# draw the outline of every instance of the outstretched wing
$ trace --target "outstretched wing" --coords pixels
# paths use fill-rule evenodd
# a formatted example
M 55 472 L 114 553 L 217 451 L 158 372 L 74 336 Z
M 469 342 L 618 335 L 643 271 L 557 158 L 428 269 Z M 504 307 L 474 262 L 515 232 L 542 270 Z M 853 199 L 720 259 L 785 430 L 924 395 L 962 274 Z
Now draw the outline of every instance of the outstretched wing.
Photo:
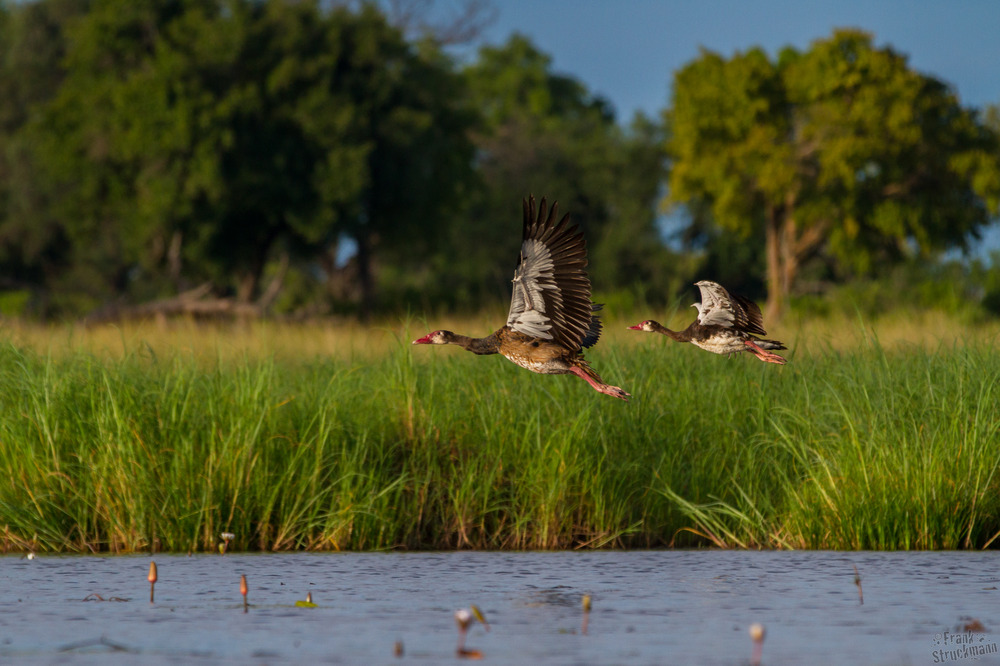
M 710 281 L 701 281 L 695 284 L 700 288 L 702 302 L 698 308 L 699 314 L 698 321 L 703 325 L 718 325 L 743 331 L 756 335 L 766 335 L 762 325 L 762 317 L 758 305 L 740 296 L 731 296 L 727 290 L 717 283 Z
M 762 325 L 762 314 L 757 304 L 739 295 L 733 294 L 734 302 L 734 309 L 737 314 L 737 321 L 739 326 L 744 330 L 752 334 L 762 336 L 767 334 Z
M 534 197 L 530 197 L 523 204 L 523 237 L 519 261 L 513 280 L 513 293 L 507 324 L 513 329 L 527 335 L 556 342 L 570 349 L 579 349 L 584 338 L 596 334 L 591 314 L 590 283 L 586 270 L 587 262 L 585 240 L 576 226 L 570 224 L 568 214 L 557 222 L 557 203 L 548 211 L 545 198 L 541 200 L 536 214 Z

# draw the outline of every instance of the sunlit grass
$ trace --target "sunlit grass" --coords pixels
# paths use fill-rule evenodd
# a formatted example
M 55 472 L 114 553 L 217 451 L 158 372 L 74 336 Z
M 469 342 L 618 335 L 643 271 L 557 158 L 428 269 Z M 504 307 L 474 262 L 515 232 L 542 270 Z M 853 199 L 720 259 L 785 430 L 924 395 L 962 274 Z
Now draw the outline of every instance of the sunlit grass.
M 2 339 L 18 348 L 59 357 L 83 352 L 108 361 L 128 355 L 175 356 L 182 353 L 204 362 L 230 361 L 247 357 L 272 357 L 282 361 L 320 357 L 342 361 L 366 361 L 380 359 L 394 349 L 405 327 L 415 337 L 440 327 L 471 335 L 487 335 L 505 321 L 506 311 L 497 308 L 472 316 L 427 316 L 386 319 L 366 326 L 348 318 L 300 323 L 254 321 L 238 324 L 197 323 L 183 318 L 163 323 L 148 321 L 93 325 L 41 325 L 8 320 L 1 324 Z M 1000 320 L 974 325 L 941 311 L 904 311 L 899 309 L 873 322 L 858 316 L 805 317 L 792 312 L 781 323 L 765 322 L 769 337 L 778 338 L 800 353 L 816 354 L 831 351 L 851 351 L 875 342 L 886 351 L 916 347 L 930 349 L 968 343 L 1000 344 Z M 641 333 L 625 331 L 626 326 L 651 317 L 672 328 L 682 329 L 696 317 L 695 309 L 681 305 L 663 310 L 639 311 L 632 314 L 604 313 L 605 330 L 598 348 L 649 343 Z
M 607 321 L 605 337 L 587 356 L 607 381 L 623 386 L 636 397 L 628 404 L 606 398 L 575 377 L 531 375 L 498 357 L 476 357 L 456 348 L 413 348 L 411 339 L 437 327 L 485 335 L 504 313 L 469 318 L 395 321 L 364 327 L 354 324 L 203 326 L 188 324 L 48 328 L 6 324 L 0 355 L 0 470 L 12 481 L 0 488 L 0 543 L 9 550 L 217 551 L 221 532 L 235 534 L 229 549 L 347 549 L 641 547 L 708 544 L 730 547 L 856 548 L 972 548 L 998 545 L 1000 528 L 1000 363 L 996 325 L 961 326 L 941 314 L 870 322 L 795 322 L 768 326 L 770 336 L 788 342 L 790 364 L 779 368 L 748 357 L 729 359 L 624 327 L 649 316 L 682 328 L 695 312 L 690 309 Z

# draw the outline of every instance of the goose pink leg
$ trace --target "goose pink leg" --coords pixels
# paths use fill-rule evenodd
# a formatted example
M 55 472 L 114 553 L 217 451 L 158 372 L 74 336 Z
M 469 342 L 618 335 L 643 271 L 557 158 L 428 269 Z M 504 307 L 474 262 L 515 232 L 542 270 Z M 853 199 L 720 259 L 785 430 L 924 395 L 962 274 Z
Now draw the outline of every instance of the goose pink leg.
M 591 377 L 583 370 L 575 366 L 571 366 L 570 371 L 585 380 L 596 390 L 602 393 L 627 401 L 631 397 L 629 393 L 618 387 L 600 383 L 595 380 Z
M 748 350 L 755 354 L 760 360 L 767 362 L 779 364 L 784 364 L 788 361 L 783 357 L 763 349 L 750 340 L 747 340 L 743 342 L 747 346 Z

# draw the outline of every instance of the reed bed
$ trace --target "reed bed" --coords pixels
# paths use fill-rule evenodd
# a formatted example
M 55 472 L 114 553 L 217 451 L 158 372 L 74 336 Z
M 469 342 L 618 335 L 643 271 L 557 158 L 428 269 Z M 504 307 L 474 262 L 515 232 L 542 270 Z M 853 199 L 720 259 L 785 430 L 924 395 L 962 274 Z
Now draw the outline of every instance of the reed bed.
M 11 482 L 0 487 L 0 545 L 7 550 L 66 551 L 215 551 L 224 532 L 235 535 L 228 550 L 515 549 L 688 546 L 860 549 L 939 549 L 1000 547 L 1000 359 L 995 328 L 961 329 L 962 337 L 914 340 L 863 322 L 845 323 L 840 334 L 810 335 L 807 327 L 769 332 L 791 343 L 790 364 L 780 367 L 745 358 L 726 359 L 659 337 L 624 331 L 625 321 L 610 321 L 604 341 L 587 355 L 605 378 L 634 394 L 629 405 L 598 394 L 574 377 L 533 375 L 498 357 L 475 357 L 457 348 L 412 348 L 409 341 L 432 327 L 412 321 L 374 327 L 253 325 L 225 328 L 182 325 L 92 329 L 9 327 L 0 355 L 0 469 Z M 491 317 L 452 323 L 456 330 L 488 333 Z

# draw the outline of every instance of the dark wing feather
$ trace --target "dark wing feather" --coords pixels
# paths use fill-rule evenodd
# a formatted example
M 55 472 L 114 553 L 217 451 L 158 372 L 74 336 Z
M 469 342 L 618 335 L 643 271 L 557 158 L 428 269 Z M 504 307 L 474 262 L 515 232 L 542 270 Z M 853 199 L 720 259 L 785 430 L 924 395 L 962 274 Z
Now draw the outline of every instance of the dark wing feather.
M 742 330 L 752 334 L 762 336 L 767 334 L 762 325 L 762 314 L 757 304 L 739 295 L 733 294 L 734 302 L 734 310 L 736 313 L 736 326 Z
M 552 340 L 569 349 L 579 349 L 583 341 L 593 336 L 594 323 L 592 319 L 591 286 L 586 270 L 587 263 L 586 246 L 583 236 L 576 226 L 570 224 L 568 214 L 557 222 L 557 203 L 548 211 L 545 198 L 541 200 L 536 214 L 534 198 L 530 197 L 523 204 L 523 237 L 519 261 L 514 275 L 512 300 L 507 323 L 512 329 L 533 337 Z
M 591 323 L 585 336 L 581 342 L 581 346 L 585 348 L 591 347 L 598 342 L 602 331 L 602 323 L 598 314 L 591 314 Z M 591 306 L 592 313 L 600 311 L 603 307 L 603 304 L 592 303 Z

